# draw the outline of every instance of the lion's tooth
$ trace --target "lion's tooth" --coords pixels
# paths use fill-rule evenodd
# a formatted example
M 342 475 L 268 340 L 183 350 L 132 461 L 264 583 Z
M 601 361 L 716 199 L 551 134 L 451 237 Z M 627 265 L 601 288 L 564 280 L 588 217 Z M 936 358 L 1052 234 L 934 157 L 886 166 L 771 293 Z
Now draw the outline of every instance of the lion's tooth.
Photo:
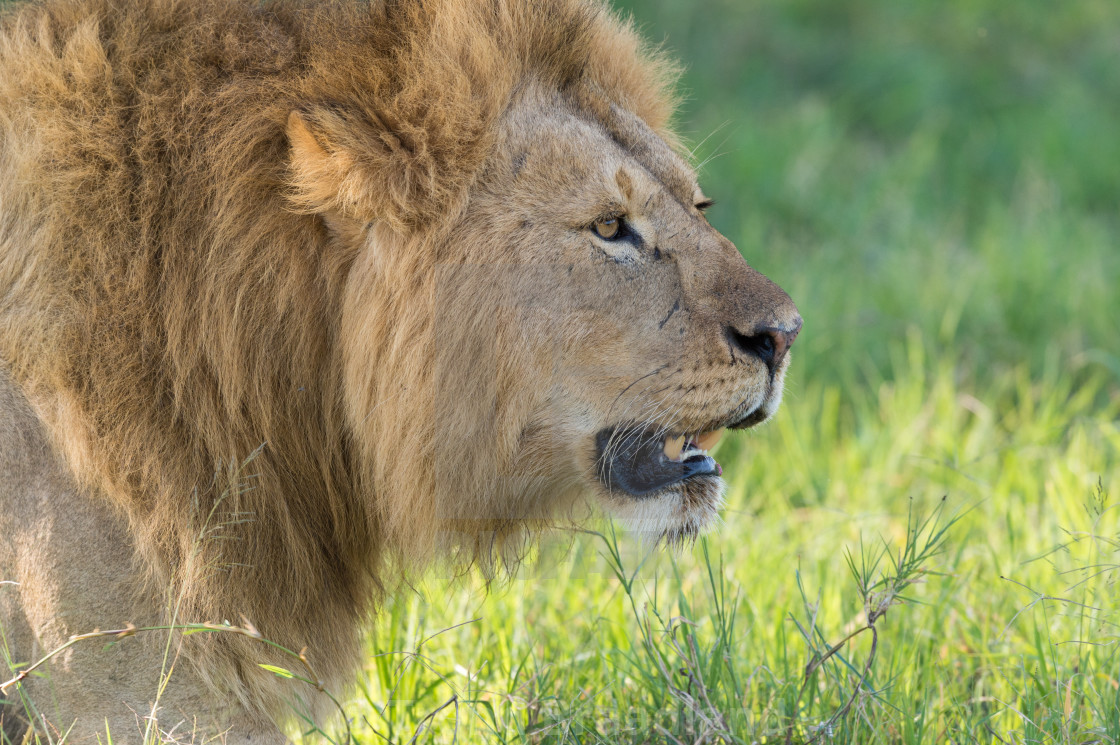
M 685 436 L 677 436 L 675 437 L 667 437 L 664 446 L 664 454 L 671 460 L 675 460 L 679 459 L 685 443 Z
M 702 450 L 709 451 L 718 443 L 722 436 L 723 429 L 699 434 L 694 440 L 698 448 Z

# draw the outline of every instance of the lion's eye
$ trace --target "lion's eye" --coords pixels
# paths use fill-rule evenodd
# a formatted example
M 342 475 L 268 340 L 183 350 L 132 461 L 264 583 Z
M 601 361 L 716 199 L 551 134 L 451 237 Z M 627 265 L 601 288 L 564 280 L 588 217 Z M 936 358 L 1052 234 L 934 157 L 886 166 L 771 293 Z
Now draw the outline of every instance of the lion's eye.
M 609 218 L 602 218 L 593 223 L 592 228 L 599 237 L 609 241 L 620 237 L 622 224 L 621 218 L 615 217 Z

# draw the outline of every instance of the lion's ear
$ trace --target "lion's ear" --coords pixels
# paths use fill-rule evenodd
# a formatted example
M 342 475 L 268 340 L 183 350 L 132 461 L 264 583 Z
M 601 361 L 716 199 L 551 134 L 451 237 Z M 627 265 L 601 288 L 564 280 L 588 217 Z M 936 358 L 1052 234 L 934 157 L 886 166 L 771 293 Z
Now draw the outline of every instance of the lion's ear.
M 336 212 L 343 206 L 344 199 L 341 188 L 353 166 L 352 159 L 344 152 L 329 152 L 310 129 L 303 115 L 293 110 L 289 115 L 287 125 L 287 134 L 291 151 L 290 156 L 290 182 L 293 189 L 292 200 L 303 211 L 313 213 Z
M 427 158 L 414 153 L 427 151 L 423 143 L 415 143 L 410 147 L 377 117 L 369 112 L 350 112 L 331 107 L 316 107 L 290 112 L 286 128 L 290 149 L 289 183 L 292 188 L 289 196 L 297 209 L 336 220 L 342 218 L 362 221 L 383 220 L 402 232 L 417 228 L 438 211 L 439 180 Z

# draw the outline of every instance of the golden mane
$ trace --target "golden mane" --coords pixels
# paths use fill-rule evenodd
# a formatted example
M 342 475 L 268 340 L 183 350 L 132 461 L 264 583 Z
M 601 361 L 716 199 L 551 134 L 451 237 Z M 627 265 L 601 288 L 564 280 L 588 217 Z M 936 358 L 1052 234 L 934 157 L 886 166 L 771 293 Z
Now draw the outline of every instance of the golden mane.
M 635 113 L 666 139 L 675 70 L 660 54 L 643 48 L 629 24 L 583 0 L 389 0 L 364 3 L 231 0 L 60 0 L 6 10 L 0 28 L 0 68 L 20 71 L 0 78 L 0 353 L 81 485 L 107 499 L 128 519 L 155 584 L 181 593 L 183 619 L 216 620 L 243 612 L 269 637 L 296 646 L 313 637 L 348 639 L 385 582 L 385 557 L 423 563 L 440 541 L 433 523 L 437 433 L 432 388 L 431 278 L 439 235 L 454 221 L 491 149 L 499 118 L 529 82 L 565 92 L 592 107 L 613 104 Z M 376 293 L 350 276 L 357 248 L 336 240 L 319 215 L 339 220 L 375 219 L 386 243 Z M 377 324 L 355 327 L 345 312 L 348 293 L 367 292 L 355 301 L 382 310 Z M 369 378 L 348 380 L 346 357 L 369 357 Z M 323 669 L 347 670 L 352 650 L 340 643 Z M 291 164 L 291 147 L 320 154 Z

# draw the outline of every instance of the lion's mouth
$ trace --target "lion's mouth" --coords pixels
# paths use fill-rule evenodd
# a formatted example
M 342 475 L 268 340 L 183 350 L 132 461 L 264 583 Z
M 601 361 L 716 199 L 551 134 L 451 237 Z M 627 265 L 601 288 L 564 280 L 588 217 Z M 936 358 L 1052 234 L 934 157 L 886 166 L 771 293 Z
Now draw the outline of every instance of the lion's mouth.
M 598 478 L 612 491 L 617 491 L 638 499 L 652 496 L 675 484 L 694 479 L 719 479 L 723 469 L 709 453 L 722 436 L 722 429 L 693 434 L 670 433 L 658 428 L 631 425 L 606 428 L 600 431 L 596 438 Z

